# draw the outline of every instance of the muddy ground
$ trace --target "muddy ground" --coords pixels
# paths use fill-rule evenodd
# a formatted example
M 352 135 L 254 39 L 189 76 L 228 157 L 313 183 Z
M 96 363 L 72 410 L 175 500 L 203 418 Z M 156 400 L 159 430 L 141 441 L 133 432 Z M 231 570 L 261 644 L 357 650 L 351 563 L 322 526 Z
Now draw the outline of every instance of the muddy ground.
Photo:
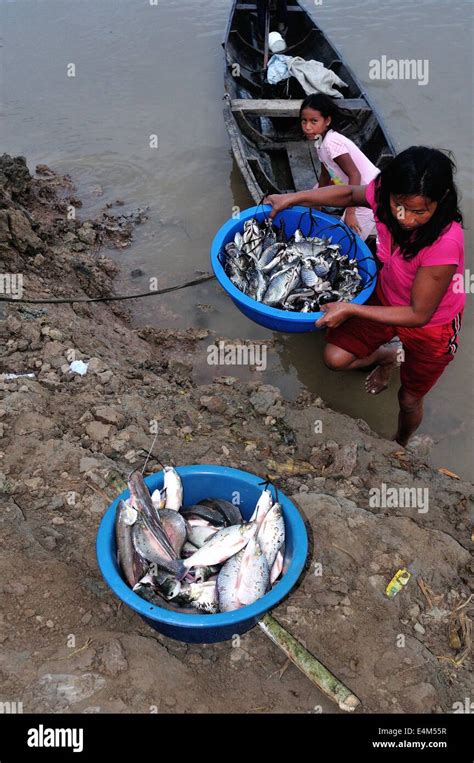
M 257 628 L 242 637 L 239 644 L 188 645 L 160 636 L 117 600 L 102 580 L 95 558 L 95 538 L 100 519 L 132 467 L 142 466 L 153 441 L 149 422 L 158 422 L 159 434 L 145 473 L 160 469 L 154 455 L 166 463 L 215 463 L 239 467 L 271 478 L 301 509 L 309 531 L 311 551 L 302 581 L 273 614 L 360 698 L 363 712 L 451 712 L 473 694 L 470 654 L 470 598 L 473 587 L 471 529 L 472 485 L 428 467 L 418 455 L 374 434 L 364 422 L 330 411 L 321 399 L 304 394 L 290 405 L 273 386 L 240 382 L 229 375 L 229 367 L 217 367 L 215 382 L 200 387 L 193 378 L 193 365 L 218 338 L 205 330 L 134 329 L 124 303 L 37 305 L 0 302 L 2 318 L 1 373 L 34 373 L 34 378 L 0 378 L 0 456 L 2 628 L 0 701 L 22 703 L 24 712 L 332 712 L 337 710 Z M 0 158 L 0 274 L 23 273 L 24 297 L 105 296 L 112 294 L 116 265 L 101 253 L 104 246 L 127 246 L 142 212 L 124 218 L 117 206 L 93 221 L 80 220 L 80 206 L 70 179 L 60 178 L 42 165 L 33 179 L 23 159 Z M 369 490 L 386 486 L 429 488 L 429 509 L 373 507 Z M 396 571 L 408 565 L 413 574 L 408 584 L 390 601 L 384 589 Z M 89 362 L 87 375 L 72 374 L 68 366 L 73 359 Z

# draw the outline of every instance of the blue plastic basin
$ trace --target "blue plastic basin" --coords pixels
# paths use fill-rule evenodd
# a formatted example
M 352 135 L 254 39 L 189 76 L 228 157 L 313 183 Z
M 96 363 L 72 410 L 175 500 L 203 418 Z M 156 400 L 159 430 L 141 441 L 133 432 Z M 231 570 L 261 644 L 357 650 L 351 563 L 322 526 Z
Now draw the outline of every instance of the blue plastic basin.
M 226 274 L 219 258 L 225 244 L 233 240 L 236 232 L 242 232 L 245 221 L 253 217 L 260 223 L 270 214 L 271 206 L 255 206 L 241 212 L 238 219 L 230 219 L 218 230 L 211 247 L 211 262 L 216 278 L 241 312 L 255 322 L 272 330 L 295 333 L 318 330 L 314 324 L 323 315 L 322 311 L 311 313 L 296 313 L 267 306 L 243 294 L 232 282 Z M 340 244 L 342 253 L 347 255 L 351 245 L 348 235 L 354 235 L 339 218 L 317 211 L 310 211 L 314 222 L 312 226 L 308 208 L 293 207 L 278 214 L 273 221 L 277 226 L 283 217 L 288 237 L 299 227 L 304 235 L 332 237 L 332 243 Z M 363 261 L 360 273 L 364 287 L 352 302 L 359 304 L 366 302 L 375 288 L 377 267 L 373 256 L 367 245 L 356 235 L 355 244 L 352 248 L 351 257 L 356 256 L 358 262 Z
M 98 564 L 104 579 L 115 594 L 128 606 L 137 612 L 152 628 L 176 640 L 194 643 L 210 643 L 227 640 L 252 628 L 265 613 L 273 608 L 291 591 L 302 571 L 307 557 L 308 545 L 306 529 L 300 514 L 294 504 L 279 491 L 278 497 L 283 509 L 286 532 L 286 545 L 283 575 L 270 592 L 253 604 L 232 612 L 209 615 L 193 615 L 171 611 L 149 603 L 132 591 L 121 575 L 116 558 L 116 547 L 114 527 L 116 507 L 120 499 L 127 498 L 129 494 L 128 489 L 118 497 L 107 510 L 100 524 L 97 536 L 96 549 Z M 231 501 L 239 494 L 241 511 L 244 518 L 249 520 L 262 489 L 262 478 L 240 470 L 214 465 L 193 465 L 177 468 L 184 485 L 184 505 L 191 505 L 207 497 L 218 497 Z M 163 487 L 163 472 L 146 477 L 145 481 L 151 491 Z

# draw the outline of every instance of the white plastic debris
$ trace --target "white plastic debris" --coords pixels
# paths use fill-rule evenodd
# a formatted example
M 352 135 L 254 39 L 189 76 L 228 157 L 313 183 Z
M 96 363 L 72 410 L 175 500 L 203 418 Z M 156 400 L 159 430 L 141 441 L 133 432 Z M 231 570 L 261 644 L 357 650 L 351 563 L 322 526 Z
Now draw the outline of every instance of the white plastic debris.
M 19 378 L 35 378 L 35 374 L 33 373 L 22 373 L 18 374 L 12 373 L 1 374 L 0 376 L 4 381 L 13 380 Z
M 82 376 L 83 374 L 84 376 L 87 372 L 88 366 L 90 364 L 84 362 L 80 360 L 76 361 L 74 361 L 70 363 L 70 370 L 72 373 L 76 373 Z

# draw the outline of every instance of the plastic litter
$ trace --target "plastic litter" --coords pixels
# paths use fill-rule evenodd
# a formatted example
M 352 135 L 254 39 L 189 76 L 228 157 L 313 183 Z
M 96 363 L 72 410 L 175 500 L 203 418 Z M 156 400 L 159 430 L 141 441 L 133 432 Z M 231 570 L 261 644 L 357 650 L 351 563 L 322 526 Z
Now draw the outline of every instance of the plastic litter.
M 397 595 L 400 590 L 407 584 L 411 576 L 411 574 L 406 568 L 402 568 L 397 571 L 389 583 L 386 588 L 386 594 L 388 598 L 392 598 Z
M 33 373 L 22 373 L 18 374 L 12 373 L 6 373 L 8 374 L 4 374 L 0 375 L 0 378 L 6 381 L 11 380 L 13 380 L 19 378 L 35 378 L 35 374 Z
M 76 361 L 74 361 L 70 363 L 70 370 L 72 373 L 76 373 L 82 376 L 86 374 L 88 369 L 89 364 L 84 362 L 80 360 Z

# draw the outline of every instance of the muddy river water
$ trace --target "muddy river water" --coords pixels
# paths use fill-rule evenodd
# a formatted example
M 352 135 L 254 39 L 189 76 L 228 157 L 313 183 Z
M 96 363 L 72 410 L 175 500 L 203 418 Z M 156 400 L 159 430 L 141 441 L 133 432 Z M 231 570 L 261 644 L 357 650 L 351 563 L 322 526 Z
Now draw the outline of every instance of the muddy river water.
M 146 290 L 149 277 L 157 277 L 160 288 L 196 277 L 196 271 L 209 271 L 209 246 L 215 232 L 230 215 L 234 204 L 244 208 L 252 204 L 231 154 L 222 118 L 223 56 L 221 44 L 231 3 L 227 0 L 158 0 L 154 6 L 143 0 L 1 0 L 2 151 L 25 155 L 32 170 L 38 162 L 72 175 L 87 216 L 119 198 L 125 202 L 125 210 L 149 205 L 149 221 L 137 229 L 132 248 L 111 254 L 123 266 L 116 287 L 122 293 Z M 397 149 L 424 143 L 454 151 L 466 228 L 466 268 L 474 270 L 472 259 L 472 6 L 469 1 L 425 0 L 364 0 L 325 0 L 319 5 L 306 0 L 307 7 L 313 7 L 321 24 L 353 68 L 385 120 Z M 245 339 L 272 339 L 264 372 L 208 366 L 205 341 L 200 377 L 226 373 L 266 380 L 279 386 L 288 398 L 307 388 L 319 395 L 334 409 L 365 420 L 384 437 L 395 432 L 397 382 L 375 400 L 363 392 L 363 374 L 334 374 L 322 365 L 323 335 L 286 335 L 269 332 L 241 316 L 214 280 L 193 289 L 131 303 L 136 322 L 176 328 L 191 326 L 207 327 L 221 336 Z M 420 432 L 433 438 L 430 462 L 469 477 L 472 460 L 472 297 L 469 293 L 460 349 L 456 359 L 426 401 L 426 415 Z M 368 62 L 384 55 L 396 59 L 416 58 L 429 61 L 429 82 L 371 80 Z M 150 136 L 156 136 L 157 147 L 150 147 Z M 138 268 L 143 276 L 130 276 Z

